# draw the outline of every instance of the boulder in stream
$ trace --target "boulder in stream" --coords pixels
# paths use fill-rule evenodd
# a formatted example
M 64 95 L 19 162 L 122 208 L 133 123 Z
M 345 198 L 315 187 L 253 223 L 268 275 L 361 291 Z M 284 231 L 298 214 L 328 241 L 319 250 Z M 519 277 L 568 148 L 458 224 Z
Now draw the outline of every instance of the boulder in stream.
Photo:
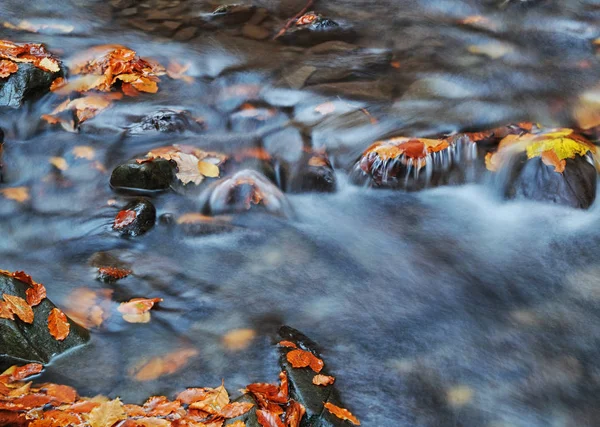
M 160 158 L 149 160 L 141 163 L 135 160 L 132 160 L 117 166 L 113 171 L 110 180 L 111 187 L 118 190 L 134 191 L 138 190 L 147 191 L 160 191 L 169 189 L 175 176 L 174 167 L 170 161 Z
M 119 211 L 114 220 L 113 225 L 113 229 L 124 235 L 135 237 L 145 233 L 155 226 L 156 218 L 156 210 L 153 204 L 147 199 L 139 198 L 126 205 L 123 209 Z
M 308 12 L 296 20 L 296 22 L 281 35 L 277 39 L 284 43 L 299 46 L 312 46 L 329 41 L 335 40 L 351 42 L 358 37 L 356 33 L 351 27 L 344 23 L 340 23 L 328 18 L 314 12 Z
M 14 319 L 0 317 L 0 372 L 12 365 L 34 362 L 44 364 L 48 363 L 52 357 L 71 349 L 84 344 L 89 340 L 89 334 L 87 330 L 75 323 L 67 317 L 66 319 L 69 325 L 69 333 L 65 339 L 59 340 L 53 337 L 50 333 L 48 325 L 48 319 L 50 314 L 56 307 L 49 299 L 44 297 L 38 304 L 32 307 L 33 315 L 33 322 L 27 323 L 14 314 Z M 34 288 L 28 275 L 19 275 L 24 281 L 17 279 L 7 272 L 3 272 L 0 276 L 0 291 L 1 295 L 15 296 L 27 301 L 27 290 Z M 8 297 L 4 296 L 5 302 Z
M 593 204 L 596 195 L 597 177 L 594 157 L 597 149 L 591 142 L 571 129 L 550 129 L 515 135 L 507 135 L 500 143 L 496 151 L 486 156 L 486 167 L 497 175 L 501 183 L 503 195 L 507 198 L 522 198 L 559 204 L 576 208 L 587 209 Z

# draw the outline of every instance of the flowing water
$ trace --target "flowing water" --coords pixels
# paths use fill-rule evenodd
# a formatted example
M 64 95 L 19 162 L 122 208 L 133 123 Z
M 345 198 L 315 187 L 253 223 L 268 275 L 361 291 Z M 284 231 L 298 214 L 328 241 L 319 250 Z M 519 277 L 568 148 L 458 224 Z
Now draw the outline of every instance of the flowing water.
M 42 378 L 76 386 L 83 395 L 105 394 L 138 403 L 153 394 L 171 395 L 187 386 L 217 386 L 223 378 L 231 391 L 253 382 L 275 381 L 279 369 L 272 343 L 278 326 L 285 323 L 304 332 L 324 348 L 323 356 L 347 405 L 365 426 L 597 426 L 600 418 L 600 239 L 598 202 L 588 212 L 525 201 L 504 201 L 485 175 L 468 185 L 440 187 L 413 193 L 357 187 L 349 182 L 347 172 L 357 157 L 374 139 L 391 133 L 424 136 L 482 129 L 515 121 L 538 121 L 548 125 L 572 125 L 571 110 L 580 93 L 598 82 L 600 66 L 591 41 L 600 36 L 600 4 L 594 0 L 520 2 L 419 0 L 333 1 L 316 3 L 315 10 L 356 28 L 363 55 L 336 52 L 318 55 L 276 42 L 244 38 L 236 29 L 200 29 L 187 40 L 178 41 L 150 26 L 143 32 L 130 23 L 160 2 L 140 1 L 130 17 L 103 1 L 72 0 L 60 2 L 2 0 L 1 20 L 14 23 L 24 19 L 73 25 L 71 34 L 31 33 L 2 29 L 2 39 L 42 42 L 63 58 L 97 44 L 119 43 L 167 63 L 170 58 L 189 61 L 194 83 L 163 79 L 158 94 L 124 99 L 73 133 L 42 125 L 39 116 L 55 106 L 52 96 L 0 114 L 0 125 L 6 132 L 2 187 L 29 186 L 31 199 L 23 204 L 0 198 L 0 269 L 25 270 L 48 288 L 48 295 L 58 306 L 68 306 L 75 289 L 112 287 L 115 302 L 135 297 L 164 297 L 149 324 L 129 324 L 114 317 L 101 329 L 92 331 L 92 344 L 54 360 Z M 262 142 L 269 150 L 293 161 L 307 137 L 315 148 L 326 147 L 336 168 L 338 187 L 334 194 L 287 194 L 293 213 L 289 219 L 257 214 L 236 217 L 232 232 L 198 236 L 181 228 L 159 224 L 143 237 L 123 238 L 111 229 L 113 217 L 129 198 L 109 187 L 109 174 L 117 164 L 158 146 L 184 142 L 230 152 Z M 147 132 L 133 136 L 124 131 L 136 118 L 162 107 L 186 109 L 207 123 L 202 135 Z M 142 359 L 189 347 L 197 348 L 199 355 L 180 371 L 155 381 L 137 382 L 127 372 Z M 279 111 L 263 128 L 250 132 L 228 125 L 230 117 L 243 102 L 268 103 Z M 89 258 L 106 251 L 131 264 L 134 274 L 110 286 L 97 280 Z M 170 192 L 152 197 L 159 214 L 179 215 L 199 209 L 193 195 Z M 258 333 L 249 348 L 234 353 L 222 347 L 222 335 L 235 328 L 252 328 Z M 258 1 L 279 16 L 277 26 L 302 8 L 305 2 Z M 93 146 L 95 161 L 74 158 L 71 150 L 78 145 Z M 213 4 L 189 1 L 183 17 L 212 10 Z M 65 158 L 70 168 L 60 172 L 47 161 L 52 155 Z M 328 101 L 336 110 L 324 117 L 314 109 Z M 460 20 L 484 15 L 483 25 L 464 25 Z M 304 66 L 316 69 L 308 80 L 299 77 Z M 166 12 L 186 2 L 170 1 Z

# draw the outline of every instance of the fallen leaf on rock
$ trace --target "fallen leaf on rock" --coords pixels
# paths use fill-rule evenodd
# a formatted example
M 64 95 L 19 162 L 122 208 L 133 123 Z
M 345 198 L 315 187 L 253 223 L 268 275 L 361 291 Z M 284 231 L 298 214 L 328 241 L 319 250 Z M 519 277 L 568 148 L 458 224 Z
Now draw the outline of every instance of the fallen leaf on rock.
M 162 376 L 173 374 L 182 368 L 188 363 L 190 359 L 198 354 L 197 349 L 182 349 L 161 356 L 157 356 L 147 360 L 143 360 L 139 363 L 129 370 L 129 375 L 138 381 L 148 381 L 156 379 Z
M 0 301 L 0 318 L 8 319 L 10 320 L 14 320 L 14 314 L 11 310 L 9 305 L 5 302 L 4 301 Z
M 232 402 L 227 404 L 218 412 L 218 416 L 221 416 L 228 419 L 237 417 L 242 415 L 249 411 L 251 408 L 255 406 L 253 403 L 247 402 Z
M 335 405 L 329 402 L 325 402 L 324 405 L 326 409 L 334 415 L 343 420 L 347 420 L 355 425 L 360 425 L 360 421 L 348 410 Z
M 63 404 L 73 403 L 78 399 L 78 394 L 76 390 L 70 386 L 50 383 L 46 384 L 42 384 L 40 387 L 46 394 L 55 398 L 59 402 Z
M 3 294 L 3 298 L 9 307 L 12 312 L 20 319 L 24 322 L 29 324 L 33 323 L 34 318 L 34 314 L 32 308 L 28 305 L 26 301 L 20 297 L 6 294 Z
M 564 172 L 566 165 L 566 159 L 559 159 L 557 154 L 552 150 L 548 150 L 543 152 L 542 153 L 541 158 L 543 163 L 549 166 L 554 166 L 555 172 L 562 173 Z
M 177 400 L 184 404 L 190 404 L 200 400 L 204 399 L 207 393 L 206 389 L 202 388 L 188 388 L 177 395 L 176 400 Z
M 198 409 L 213 415 L 220 415 L 221 411 L 228 405 L 230 401 L 229 396 L 223 384 L 221 386 L 212 389 L 210 388 L 204 389 L 206 390 L 206 394 L 203 399 L 197 401 L 191 404 L 189 408 Z
M 147 415 L 152 416 L 166 416 L 176 412 L 180 409 L 181 405 L 180 401 L 171 401 L 164 396 L 152 396 L 143 404 L 143 409 Z
M 290 341 L 282 340 L 284 341 L 281 341 L 277 344 L 283 347 L 294 348 L 294 349 L 297 348 L 297 345 L 294 343 Z
M 0 40 L 0 59 L 6 59 L 17 63 L 22 62 L 27 63 L 31 63 L 36 67 L 46 71 L 55 72 L 59 71 L 60 69 L 58 60 L 49 53 L 42 44 L 29 43 L 23 44 L 17 44 L 7 40 Z
M 236 329 L 230 331 L 222 337 L 222 341 L 223 345 L 229 350 L 234 351 L 242 350 L 248 347 L 256 335 L 256 331 L 249 329 Z
M 10 375 L 10 381 L 13 382 L 24 380 L 26 378 L 39 373 L 43 370 L 43 365 L 38 363 L 31 363 L 21 366 L 13 366 L 6 370 L 2 375 Z
M 219 175 L 219 168 L 217 166 L 205 161 L 201 161 L 194 155 L 183 153 L 179 153 L 174 159 L 177 164 L 178 171 L 176 175 L 184 185 L 191 182 L 197 185 L 201 183 L 204 180 L 205 176 L 211 177 L 215 177 Z
M 5 78 L 18 71 L 18 65 L 14 62 L 7 60 L 0 60 L 0 78 Z
M 66 171 L 68 168 L 68 166 L 67 162 L 64 158 L 60 157 L 51 157 L 49 160 L 50 163 L 58 169 L 62 171 Z
M 89 414 L 88 421 L 91 427 L 105 427 L 112 426 L 117 422 L 126 419 L 126 415 L 121 401 L 117 397 L 117 399 L 103 403 L 99 406 L 93 409 Z
M 257 420 L 262 427 L 285 427 L 285 426 L 278 415 L 272 412 L 265 410 L 261 409 L 256 411 Z
M 122 279 L 128 276 L 132 273 L 132 270 L 114 267 L 98 267 L 98 273 L 100 278 L 107 281 L 114 281 Z
M 61 310 L 57 308 L 53 308 L 49 315 L 48 320 L 48 326 L 50 333 L 56 340 L 63 341 L 69 335 L 70 329 L 70 325 L 65 314 Z
M 220 172 L 218 166 L 214 164 L 207 161 L 200 160 L 198 163 L 197 167 L 200 173 L 206 177 L 219 177 Z
M 293 368 L 301 368 L 310 367 L 314 372 L 318 373 L 322 370 L 323 366 L 323 361 L 315 356 L 310 352 L 303 350 L 299 349 L 295 349 L 287 353 L 286 358 Z
M 286 426 L 291 427 L 299 427 L 302 419 L 306 411 L 305 407 L 301 404 L 295 400 L 291 400 L 285 414 L 285 420 Z
M 334 383 L 335 379 L 333 376 L 329 376 L 320 374 L 318 374 L 313 377 L 312 383 L 319 386 L 326 386 L 330 385 Z
M 114 220 L 113 229 L 119 230 L 131 224 L 135 221 L 137 215 L 136 211 L 132 210 L 120 210 Z
M 238 420 L 228 425 L 228 427 L 246 427 L 246 423 L 244 421 Z
M 43 284 L 35 283 L 35 282 L 30 285 L 31 287 L 26 290 L 26 299 L 28 304 L 33 307 L 39 304 L 46 296 L 46 289 Z
M 12 200 L 22 203 L 30 199 L 28 187 L 12 187 L 8 188 L 0 189 L 0 193 L 6 198 Z

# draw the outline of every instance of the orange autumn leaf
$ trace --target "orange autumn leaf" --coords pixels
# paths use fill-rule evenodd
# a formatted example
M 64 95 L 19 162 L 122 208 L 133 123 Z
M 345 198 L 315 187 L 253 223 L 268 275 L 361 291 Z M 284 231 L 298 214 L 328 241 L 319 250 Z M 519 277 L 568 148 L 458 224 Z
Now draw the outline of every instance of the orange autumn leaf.
M 123 314 L 142 314 L 152 309 L 155 304 L 164 300 L 161 298 L 155 298 L 151 299 L 143 298 L 134 298 L 129 301 L 121 303 L 117 310 Z
M 195 402 L 190 405 L 190 408 L 197 409 L 208 413 L 214 415 L 219 415 L 224 408 L 230 403 L 229 396 L 223 384 L 218 387 L 213 389 L 209 388 L 206 389 L 206 396 L 201 400 Z
M 323 361 L 315 356 L 310 352 L 303 350 L 299 349 L 295 349 L 287 353 L 286 358 L 293 368 L 301 368 L 310 367 L 314 372 L 319 373 L 322 369 L 324 365 Z
M 177 400 L 184 404 L 190 404 L 200 400 L 204 399 L 207 393 L 206 389 L 202 388 L 188 388 L 177 395 L 176 400 Z
M 91 427 L 104 427 L 111 426 L 117 422 L 125 419 L 126 415 L 121 402 L 118 398 L 114 400 L 106 402 L 95 408 L 89 413 L 88 421 Z
M 238 420 L 228 425 L 228 427 L 247 427 L 245 422 L 241 420 Z
M 262 427 L 285 427 L 285 426 L 277 414 L 266 410 L 261 409 L 256 411 L 257 420 Z
M 0 300 L 0 318 L 8 319 L 10 320 L 14 320 L 14 314 L 10 308 L 10 306 L 5 302 Z
M 339 418 L 343 420 L 347 420 L 355 425 L 360 425 L 360 421 L 348 410 L 335 405 L 329 402 L 325 402 L 324 405 L 327 410 L 334 415 Z
M 291 400 L 285 414 L 285 422 L 288 427 L 299 427 L 302 419 L 306 411 L 305 407 L 297 401 Z
M 0 60 L 0 78 L 5 78 L 18 71 L 18 66 L 15 62 L 2 59 L 4 60 Z
M 294 348 L 294 349 L 297 348 L 297 345 L 294 343 L 290 341 L 282 340 L 284 341 L 281 341 L 277 344 L 283 347 Z
M 31 363 L 20 367 L 14 366 L 9 369 L 4 373 L 10 375 L 10 382 L 20 381 L 30 376 L 35 375 L 39 373 L 43 370 L 43 365 L 36 363 Z
M 132 368 L 128 373 L 137 381 L 148 381 L 156 379 L 162 376 L 173 374 L 188 364 L 189 360 L 190 359 L 198 354 L 197 349 L 182 349 L 160 356 L 154 357 L 148 360 L 144 360 Z
M 218 415 L 225 418 L 229 419 L 230 418 L 234 418 L 242 415 L 249 411 L 252 407 L 256 406 L 252 403 L 248 402 L 231 402 L 226 405 L 219 411 Z
M 41 385 L 41 390 L 45 392 L 46 394 L 55 398 L 59 402 L 63 404 L 68 404 L 73 403 L 78 399 L 78 394 L 76 390 L 69 386 L 49 383 Z
M 10 200 L 13 200 L 17 202 L 22 203 L 30 199 L 28 187 L 11 187 L 7 188 L 0 189 L 0 193 L 6 198 Z
M 313 377 L 312 383 L 315 385 L 322 386 L 326 386 L 330 385 L 334 383 L 335 379 L 333 376 L 329 376 L 320 374 L 318 374 Z
M 50 333 L 56 340 L 63 341 L 69 335 L 70 329 L 70 325 L 65 314 L 58 308 L 54 308 L 50 313 L 48 319 L 48 326 Z
M 559 173 L 563 173 L 565 169 L 566 165 L 566 159 L 560 159 L 554 150 L 547 150 L 542 152 L 541 159 L 544 164 L 550 166 L 554 166 L 554 171 Z
M 46 296 L 46 289 L 43 284 L 36 283 L 34 282 L 31 287 L 26 290 L 26 299 L 28 304 L 33 307 L 39 304 Z
M 146 414 L 150 416 L 166 416 L 179 410 L 182 404 L 178 401 L 171 402 L 164 396 L 152 396 L 143 404 L 143 409 Z
M 233 351 L 237 351 L 242 350 L 248 347 L 256 335 L 256 331 L 252 329 L 235 329 L 230 331 L 223 336 L 222 341 L 223 345 L 229 350 Z
M 66 82 L 64 78 L 63 77 L 59 77 L 55 79 L 54 79 L 51 84 L 50 87 L 50 91 L 54 92 L 55 91 L 64 86 Z
M 34 314 L 32 308 L 28 305 L 26 301 L 20 297 L 6 294 L 3 294 L 3 299 L 8 305 L 11 311 L 20 319 L 24 322 L 29 324 L 33 323 L 34 318 Z
M 129 276 L 132 272 L 131 270 L 114 267 L 98 267 L 98 271 L 100 278 L 112 280 L 119 280 Z

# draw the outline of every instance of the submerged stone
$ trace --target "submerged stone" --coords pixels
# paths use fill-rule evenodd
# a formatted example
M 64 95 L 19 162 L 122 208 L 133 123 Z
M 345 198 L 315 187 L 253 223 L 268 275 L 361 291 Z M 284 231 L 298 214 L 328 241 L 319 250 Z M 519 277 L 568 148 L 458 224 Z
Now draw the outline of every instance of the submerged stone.
M 167 160 L 161 158 L 140 163 L 135 160 L 129 161 L 116 167 L 113 171 L 110 180 L 111 187 L 115 189 L 130 190 L 136 190 L 159 191 L 169 189 L 175 176 L 173 165 Z
M 5 78 L 0 78 L 0 106 L 5 106 L 17 108 L 27 99 L 34 98 L 48 91 L 52 82 L 57 78 L 63 75 L 63 71 L 54 72 L 46 71 L 29 63 L 18 63 L 18 71 Z
M 32 324 L 24 323 L 15 316 L 15 320 L 0 318 L 0 372 L 12 365 L 33 362 L 47 364 L 52 357 L 68 350 L 84 344 L 89 340 L 89 332 L 68 318 L 70 329 L 69 335 L 62 341 L 57 340 L 49 334 L 48 323 L 48 317 L 51 311 L 56 307 L 48 298 L 44 298 L 37 306 L 33 307 L 34 319 Z M 11 277 L 0 275 L 0 294 L 16 295 L 24 299 L 29 285 Z
M 192 116 L 188 111 L 179 111 L 168 109 L 161 109 L 145 116 L 138 117 L 137 121 L 128 128 L 129 133 L 134 134 L 142 134 L 150 132 L 173 133 L 181 133 L 186 131 L 199 132 L 203 130 L 203 125 L 196 120 Z
M 126 205 L 116 216 L 113 225 L 113 229 L 124 235 L 128 235 L 134 237 L 145 233 L 151 229 L 155 224 L 156 220 L 156 210 L 153 204 L 147 199 L 140 198 L 133 201 Z
M 357 37 L 356 32 L 350 27 L 344 24 L 341 24 L 331 19 L 322 16 L 313 12 L 309 12 L 299 18 L 294 25 L 277 39 L 284 43 L 300 46 L 312 46 L 329 41 L 337 40 L 351 42 Z
M 309 153 L 304 153 L 301 159 L 296 163 L 290 167 L 288 190 L 293 193 L 308 192 L 334 192 L 336 189 L 336 177 L 332 166 L 326 154 L 318 152 L 313 152 Z
M 239 213 L 251 211 L 261 211 L 284 217 L 290 216 L 291 208 L 284 194 L 262 174 L 256 171 L 246 169 L 238 172 L 211 185 L 200 196 L 201 211 L 208 215 L 215 215 L 231 213 Z

